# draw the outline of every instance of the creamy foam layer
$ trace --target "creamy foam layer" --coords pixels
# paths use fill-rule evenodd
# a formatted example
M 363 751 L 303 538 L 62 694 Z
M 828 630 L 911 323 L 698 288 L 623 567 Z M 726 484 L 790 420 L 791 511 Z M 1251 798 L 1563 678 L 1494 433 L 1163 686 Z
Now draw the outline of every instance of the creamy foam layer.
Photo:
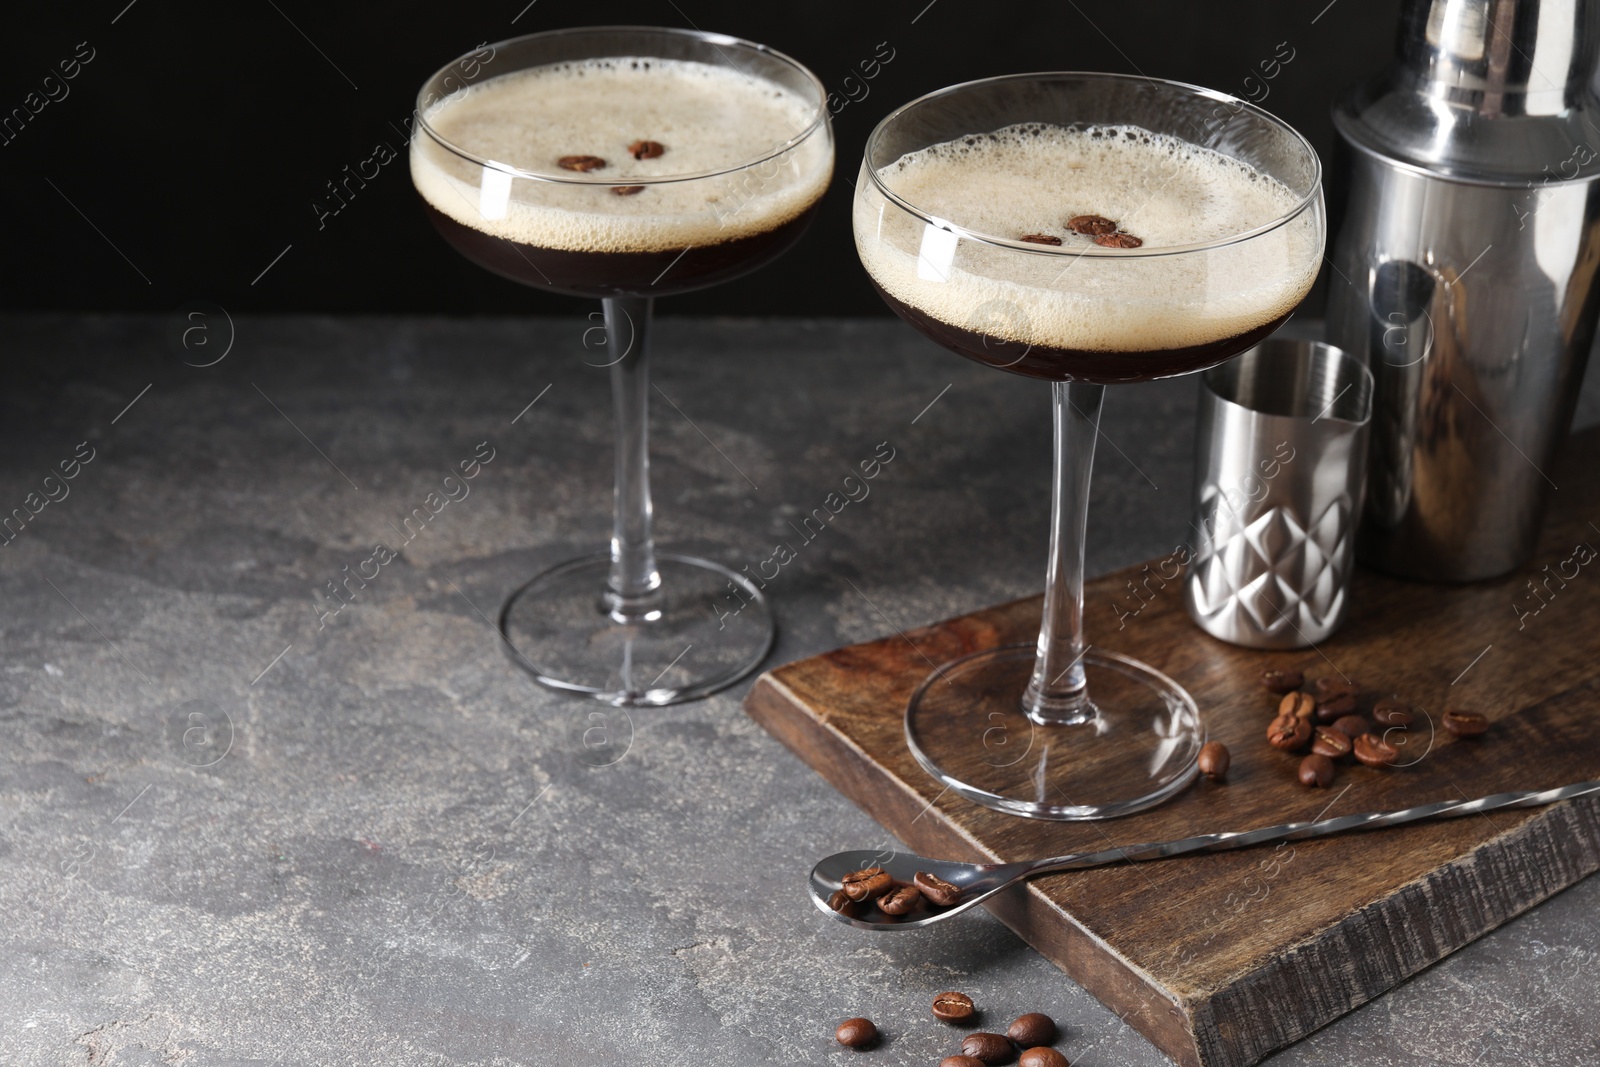
M 728 68 L 688 61 L 621 57 L 545 66 L 489 79 L 445 99 L 427 119 L 443 138 L 475 155 L 524 170 L 573 178 L 585 177 L 558 167 L 564 156 L 598 156 L 607 164 L 585 175 L 594 179 L 639 181 L 739 167 L 774 151 L 806 130 L 815 118 L 816 104 L 771 81 Z M 824 127 L 777 158 L 721 176 L 650 185 L 634 195 L 618 196 L 607 186 L 510 179 L 446 151 L 424 133 L 412 138 L 411 161 L 414 184 L 431 205 L 460 223 L 494 236 L 547 248 L 602 252 L 649 252 L 715 244 L 768 231 L 799 215 L 821 198 L 832 172 L 832 142 Z M 639 140 L 656 141 L 666 149 L 658 158 L 634 160 L 628 146 Z
M 1237 161 L 1170 136 L 1131 127 L 1069 128 L 1029 123 L 929 147 L 902 157 L 879 172 L 885 186 L 924 213 L 984 235 L 1015 242 L 1026 234 L 1058 237 L 1061 250 L 1092 249 L 1104 255 L 1078 256 L 997 247 L 937 230 L 886 200 L 863 173 L 854 219 L 857 246 L 866 269 L 888 294 L 946 323 L 1023 344 L 1093 351 L 1146 351 L 1202 345 L 1242 334 L 1289 313 L 1309 291 L 1321 259 L 1320 219 L 1310 210 L 1261 236 L 1203 251 L 1149 257 L 1102 249 L 1066 227 L 1068 218 L 1089 214 L 1106 217 L 1145 242 L 1139 251 L 1220 240 L 1270 224 L 1292 210 L 1299 199 L 1285 185 Z

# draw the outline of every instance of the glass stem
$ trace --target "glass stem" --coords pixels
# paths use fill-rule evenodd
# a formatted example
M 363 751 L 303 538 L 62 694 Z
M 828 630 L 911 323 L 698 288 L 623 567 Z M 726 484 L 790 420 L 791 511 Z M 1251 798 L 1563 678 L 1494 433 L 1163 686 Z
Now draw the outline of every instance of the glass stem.
M 654 551 L 648 451 L 649 341 L 652 300 L 643 296 L 603 299 L 608 358 L 613 397 L 615 432 L 614 528 L 611 543 L 611 569 L 602 605 L 618 623 L 644 622 L 661 616 L 661 582 Z
M 1097 714 L 1088 694 L 1082 660 L 1085 650 L 1082 625 L 1085 537 L 1091 475 L 1105 386 L 1078 382 L 1053 382 L 1054 479 L 1049 561 L 1042 618 L 1034 670 L 1022 702 L 1025 714 L 1039 724 L 1074 724 L 1091 720 Z

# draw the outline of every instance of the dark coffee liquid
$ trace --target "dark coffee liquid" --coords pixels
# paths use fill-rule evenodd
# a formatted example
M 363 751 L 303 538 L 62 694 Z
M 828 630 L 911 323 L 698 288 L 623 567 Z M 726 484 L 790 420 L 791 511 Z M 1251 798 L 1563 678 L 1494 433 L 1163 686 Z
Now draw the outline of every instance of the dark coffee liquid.
M 439 211 L 424 199 L 423 204 L 436 229 L 464 256 L 483 267 L 510 280 L 549 291 L 586 297 L 665 296 L 711 286 L 741 276 L 775 259 L 796 242 L 809 225 L 818 207 L 815 203 L 795 217 L 769 230 L 711 245 L 651 252 L 597 252 L 551 249 L 495 237 L 462 224 Z
M 1010 341 L 949 324 L 901 302 L 884 291 L 874 280 L 874 287 L 893 310 L 918 331 L 943 346 L 977 362 L 1025 376 L 1053 381 L 1080 381 L 1103 384 L 1144 381 L 1190 373 L 1219 364 L 1266 338 L 1288 319 L 1288 313 L 1238 335 L 1200 345 L 1168 349 L 1119 352 L 1055 348 Z

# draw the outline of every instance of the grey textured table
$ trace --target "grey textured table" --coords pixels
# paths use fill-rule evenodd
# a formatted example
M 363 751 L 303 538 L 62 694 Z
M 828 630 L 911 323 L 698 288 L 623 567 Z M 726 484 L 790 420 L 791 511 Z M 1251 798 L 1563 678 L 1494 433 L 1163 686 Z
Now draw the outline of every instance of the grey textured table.
M 209 349 L 181 349 L 164 319 L 0 319 L 8 385 L 0 402 L 0 514 L 9 514 L 86 440 L 94 458 L 0 550 L 4 637 L 0 700 L 0 1064 L 39 1065 L 931 1063 L 954 1048 L 953 1036 L 926 1016 L 932 993 L 961 987 L 999 1017 L 1037 1008 L 1061 1020 L 1074 1065 L 1157 1067 L 1163 1056 L 987 915 L 898 936 L 870 936 L 823 920 L 804 897 L 803 874 L 823 853 L 881 842 L 882 832 L 740 713 L 744 685 L 698 704 L 626 714 L 548 695 L 510 666 L 488 621 L 509 589 L 545 564 L 598 547 L 608 533 L 610 422 L 604 372 L 584 366 L 586 321 L 245 320 L 218 364 L 226 326 L 216 319 Z M 871 489 L 772 583 L 782 631 L 770 665 L 1033 592 L 1042 580 L 1047 520 L 1048 402 L 1043 386 L 966 364 L 891 322 L 667 321 L 658 330 L 657 402 L 652 425 L 660 540 L 751 563 L 881 440 L 898 452 Z M 1273 1059 L 1273 1064 L 1578 1064 L 1600 1062 L 1600 882 L 1591 878 Z M 1111 390 L 1089 524 L 1092 573 L 1157 555 L 1183 536 L 1195 383 L 1180 381 Z M 484 440 L 495 457 L 338 615 L 318 619 L 319 590 L 357 565 Z M 870 1014 L 890 1036 L 887 1047 L 862 1059 L 830 1044 L 837 1020 Z M 1600 421 L 1600 396 L 1591 380 L 1578 421 Z

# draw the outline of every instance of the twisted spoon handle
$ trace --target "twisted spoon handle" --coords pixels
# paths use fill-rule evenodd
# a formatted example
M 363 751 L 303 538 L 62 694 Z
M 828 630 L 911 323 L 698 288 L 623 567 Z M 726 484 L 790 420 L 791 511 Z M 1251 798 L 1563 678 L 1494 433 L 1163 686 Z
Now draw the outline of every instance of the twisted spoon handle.
M 1079 853 L 1032 862 L 1027 873 L 1086 868 L 1121 862 L 1140 862 L 1205 851 L 1222 851 L 1278 841 L 1305 840 L 1354 830 L 1382 828 L 1432 818 L 1450 818 L 1508 808 L 1541 806 L 1572 798 L 1600 794 L 1600 778 L 1542 791 L 1507 792 L 1470 800 L 1432 803 L 1394 811 L 1357 814 L 1323 820 L 1285 823 L 1247 831 L 1206 834 L 1173 841 L 1123 846 L 1092 853 Z

